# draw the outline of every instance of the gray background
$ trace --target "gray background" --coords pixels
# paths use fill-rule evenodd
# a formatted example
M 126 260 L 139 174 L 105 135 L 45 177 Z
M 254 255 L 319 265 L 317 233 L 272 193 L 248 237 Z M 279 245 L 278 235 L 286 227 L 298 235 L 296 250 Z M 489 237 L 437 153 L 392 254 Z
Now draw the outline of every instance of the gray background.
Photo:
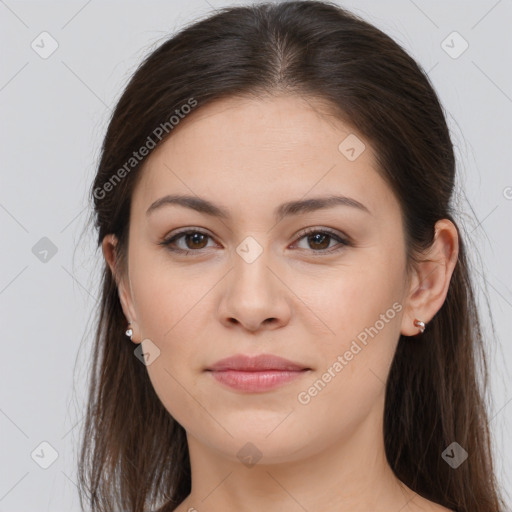
M 102 1 L 32 2 L 0 0 L 0 104 L 2 155 L 0 198 L 1 247 L 0 290 L 2 346 L 0 394 L 0 511 L 78 511 L 75 464 L 78 439 L 84 411 L 85 381 L 101 256 L 96 250 L 94 234 L 83 229 L 88 215 L 88 192 L 95 170 L 108 117 L 125 84 L 145 54 L 183 25 L 229 3 L 212 0 L 125 2 Z M 459 181 L 466 193 L 458 195 L 459 221 L 464 225 L 468 250 L 476 257 L 479 300 L 487 327 L 485 289 L 496 327 L 496 336 L 489 336 L 488 353 L 492 395 L 489 404 L 498 476 L 506 492 L 512 495 L 512 395 L 510 372 L 512 353 L 510 334 L 512 325 L 511 224 L 512 214 L 511 129 L 512 106 L 511 39 L 512 5 L 511 0 L 447 1 L 394 0 L 385 2 L 368 0 L 339 2 L 393 36 L 427 70 L 445 108 L 457 154 Z M 51 463 L 54 449 L 57 458 L 46 470 L 40 466 Z M 52 44 L 59 44 L 55 52 L 47 57 Z

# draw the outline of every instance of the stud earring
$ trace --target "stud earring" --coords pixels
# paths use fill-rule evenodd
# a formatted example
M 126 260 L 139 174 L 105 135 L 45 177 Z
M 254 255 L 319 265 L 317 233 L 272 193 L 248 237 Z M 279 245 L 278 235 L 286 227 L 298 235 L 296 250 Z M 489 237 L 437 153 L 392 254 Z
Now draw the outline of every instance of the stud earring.
M 128 327 L 126 331 L 125 330 L 125 335 L 129 337 L 131 341 L 133 333 L 133 329 L 131 327 L 131 323 L 128 323 Z
M 422 334 L 425 330 L 425 324 L 423 321 L 416 319 L 414 321 L 414 325 L 419 328 L 419 329 Z

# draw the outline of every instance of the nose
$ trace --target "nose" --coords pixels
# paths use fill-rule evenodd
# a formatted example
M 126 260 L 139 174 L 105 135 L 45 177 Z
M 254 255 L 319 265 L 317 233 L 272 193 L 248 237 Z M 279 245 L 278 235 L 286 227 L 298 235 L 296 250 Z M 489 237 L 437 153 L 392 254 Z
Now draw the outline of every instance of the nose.
M 287 324 L 291 316 L 291 304 L 289 292 L 278 272 L 271 267 L 265 251 L 254 261 L 249 263 L 242 258 L 235 254 L 233 268 L 223 281 L 222 295 L 220 301 L 218 311 L 219 319 L 226 327 L 231 328 L 238 326 L 242 329 L 253 332 L 260 330 L 274 330 Z

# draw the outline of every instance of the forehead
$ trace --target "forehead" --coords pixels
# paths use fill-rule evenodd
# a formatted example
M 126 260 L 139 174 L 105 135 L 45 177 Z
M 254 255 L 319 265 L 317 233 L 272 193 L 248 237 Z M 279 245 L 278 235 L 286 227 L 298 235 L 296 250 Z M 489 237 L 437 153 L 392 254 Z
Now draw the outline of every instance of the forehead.
M 169 137 L 150 156 L 143 167 L 141 180 L 134 194 L 134 207 L 148 207 L 151 202 L 168 193 L 177 192 L 215 198 L 226 204 L 236 203 L 255 206 L 263 202 L 282 202 L 284 196 L 288 199 L 297 199 L 308 195 L 317 195 L 336 192 L 354 197 L 369 206 L 382 200 L 383 195 L 389 196 L 390 191 L 376 170 L 373 150 L 368 141 L 351 127 L 338 119 L 326 104 L 314 99 L 297 96 L 281 96 L 261 99 L 235 97 L 220 100 L 198 108 L 180 122 Z M 352 146 L 357 151 L 355 160 L 352 153 L 346 154 L 347 146 Z
M 337 158 L 339 154 L 338 145 L 347 136 L 354 133 L 354 129 L 337 118 L 332 110 L 318 99 L 289 95 L 283 95 L 261 99 L 242 97 L 225 98 L 206 105 L 186 116 L 176 127 L 167 141 L 156 150 L 151 158 L 157 158 L 162 152 L 171 151 L 176 157 L 180 153 L 186 153 L 188 157 L 199 147 L 207 149 L 209 155 L 215 155 L 217 163 L 224 157 L 233 167 L 233 162 L 239 164 L 251 156 L 282 158 L 299 160 L 304 157 L 308 159 L 320 157 L 319 152 L 326 152 L 326 157 Z M 201 158 L 202 154 L 195 154 L 196 158 Z M 366 157 L 370 159 L 369 150 Z M 359 140 L 364 138 L 358 134 Z

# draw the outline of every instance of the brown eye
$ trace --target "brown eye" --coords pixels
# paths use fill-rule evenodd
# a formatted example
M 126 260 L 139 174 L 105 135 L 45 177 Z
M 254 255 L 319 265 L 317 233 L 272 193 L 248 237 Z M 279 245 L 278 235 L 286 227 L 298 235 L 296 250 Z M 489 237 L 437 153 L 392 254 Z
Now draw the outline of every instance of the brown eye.
M 197 232 L 190 234 L 185 234 L 184 237 L 185 243 L 187 246 L 187 248 L 194 249 L 201 249 L 206 246 L 205 241 L 207 242 L 207 235 Z
M 351 245 L 348 240 L 333 232 L 326 230 L 313 229 L 306 232 L 303 232 L 298 241 L 305 239 L 307 247 L 300 247 L 312 253 L 326 254 L 342 249 L 346 246 Z M 338 243 L 333 246 L 331 244 L 333 241 Z
M 321 232 L 310 235 L 308 235 L 308 239 L 310 247 L 314 249 L 324 249 L 328 248 L 329 242 L 333 238 L 329 235 Z
M 186 253 L 190 252 L 199 251 L 207 247 L 208 239 L 211 238 L 208 234 L 195 230 L 191 230 L 187 231 L 181 232 L 161 242 L 161 245 L 165 246 L 170 250 L 176 252 L 182 252 Z M 182 242 L 181 247 L 178 242 Z

